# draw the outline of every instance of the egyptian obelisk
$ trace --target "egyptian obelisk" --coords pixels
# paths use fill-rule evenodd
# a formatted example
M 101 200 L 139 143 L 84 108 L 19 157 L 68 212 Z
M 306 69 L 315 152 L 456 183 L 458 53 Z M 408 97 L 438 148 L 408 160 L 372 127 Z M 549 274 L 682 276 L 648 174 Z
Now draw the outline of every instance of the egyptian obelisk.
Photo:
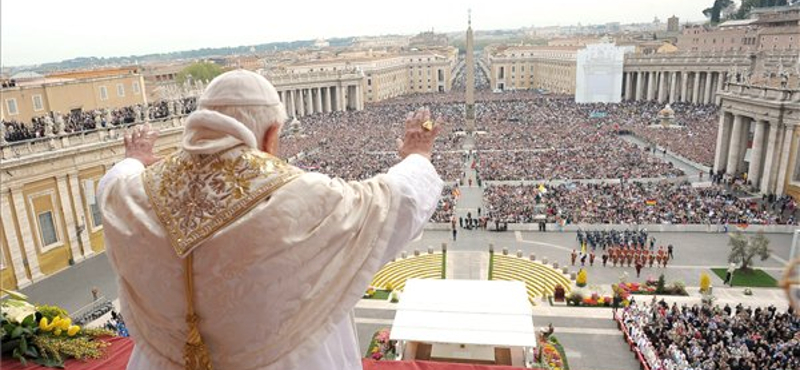
M 468 14 L 468 27 L 466 37 L 466 114 L 465 118 L 466 124 L 466 129 L 468 133 L 472 133 L 475 128 L 475 99 L 474 95 L 475 83 L 475 70 L 473 38 L 473 32 L 471 26 L 471 9 Z

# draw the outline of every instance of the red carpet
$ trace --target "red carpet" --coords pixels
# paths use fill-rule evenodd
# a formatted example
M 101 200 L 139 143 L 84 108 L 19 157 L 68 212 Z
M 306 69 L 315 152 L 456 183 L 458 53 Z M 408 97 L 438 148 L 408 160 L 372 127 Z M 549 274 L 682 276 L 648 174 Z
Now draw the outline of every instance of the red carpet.
M 65 370 L 124 370 L 133 349 L 133 342 L 127 338 L 110 338 L 111 345 L 108 349 L 107 356 L 102 359 L 86 362 L 72 360 L 66 361 Z M 519 369 L 514 367 L 443 363 L 423 361 L 383 361 L 363 360 L 363 370 L 502 370 Z M 31 363 L 26 366 L 21 365 L 18 361 L 8 358 L 3 358 L 0 362 L 0 370 L 42 370 L 47 368 Z

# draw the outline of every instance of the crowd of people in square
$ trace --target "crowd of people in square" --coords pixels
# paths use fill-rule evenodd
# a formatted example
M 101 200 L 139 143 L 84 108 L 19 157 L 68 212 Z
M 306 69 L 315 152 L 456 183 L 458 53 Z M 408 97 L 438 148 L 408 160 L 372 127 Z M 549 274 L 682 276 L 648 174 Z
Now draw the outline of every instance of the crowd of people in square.
M 695 105 L 687 103 L 678 102 L 671 105 L 671 109 L 675 112 L 675 124 L 681 128 L 665 128 L 653 127 L 654 124 L 659 125 L 658 113 L 664 106 L 653 102 L 624 102 L 617 105 L 608 105 L 607 110 L 610 114 L 604 119 L 611 123 L 619 123 L 620 130 L 630 132 L 651 144 L 659 146 L 697 163 L 712 167 L 715 153 L 718 119 L 718 108 L 714 105 Z
M 196 109 L 196 97 L 191 97 L 174 100 L 160 100 L 146 105 L 140 104 L 112 109 L 100 109 L 87 111 L 77 110 L 66 112 L 52 112 L 32 118 L 30 124 L 11 119 L 5 119 L 0 122 L 3 126 L 6 142 L 13 142 L 36 139 L 46 137 L 48 133 L 48 124 L 52 123 L 53 134 L 59 134 L 59 130 L 63 129 L 63 134 L 70 134 L 85 131 L 90 131 L 100 128 L 131 124 L 148 118 L 152 120 L 164 119 L 172 114 L 177 115 L 184 115 L 190 113 Z
M 796 210 L 791 213 L 774 211 L 764 203 L 754 200 L 742 200 L 725 186 L 694 187 L 690 182 L 626 182 L 620 183 L 566 183 L 550 185 L 539 184 L 517 185 L 489 185 L 484 190 L 484 201 L 490 217 L 513 223 L 533 223 L 537 215 L 546 215 L 550 222 L 569 224 L 697 224 L 716 225 L 720 228 L 740 224 L 796 224 Z
M 477 105 L 478 126 L 487 133 L 478 135 L 476 140 L 481 159 L 480 174 L 484 180 L 520 180 L 635 178 L 681 177 L 684 173 L 662 157 L 650 155 L 646 148 L 641 148 L 621 138 L 618 129 L 607 116 L 603 118 L 594 117 L 591 113 L 606 107 L 597 105 L 577 104 L 569 98 L 561 96 L 535 96 L 517 100 L 498 101 Z
M 670 305 L 663 301 L 656 301 L 649 303 L 633 303 L 623 311 L 621 319 L 630 338 L 651 370 L 682 370 L 703 369 L 726 370 L 752 370 L 793 369 L 800 368 L 800 316 L 795 315 L 791 307 L 786 311 L 780 311 L 775 306 L 751 308 L 738 305 L 732 308 L 728 304 L 723 307 L 705 305 L 679 306 L 674 303 Z

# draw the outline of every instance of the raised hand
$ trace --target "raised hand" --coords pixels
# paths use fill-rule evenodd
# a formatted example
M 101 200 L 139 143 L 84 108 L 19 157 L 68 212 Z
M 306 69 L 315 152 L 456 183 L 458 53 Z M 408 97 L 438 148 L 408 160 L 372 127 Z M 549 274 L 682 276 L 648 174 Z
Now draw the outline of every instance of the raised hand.
M 423 108 L 411 113 L 407 114 L 404 138 L 397 140 L 399 154 L 402 159 L 411 154 L 418 154 L 424 156 L 430 160 L 435 139 L 441 131 L 443 123 L 439 120 L 432 122 L 430 112 L 427 108 Z
M 162 159 L 153 153 L 154 145 L 159 135 L 157 131 L 153 129 L 149 124 L 145 124 L 135 128 L 124 136 L 125 154 L 125 158 L 133 158 L 138 160 L 146 166 L 148 166 Z

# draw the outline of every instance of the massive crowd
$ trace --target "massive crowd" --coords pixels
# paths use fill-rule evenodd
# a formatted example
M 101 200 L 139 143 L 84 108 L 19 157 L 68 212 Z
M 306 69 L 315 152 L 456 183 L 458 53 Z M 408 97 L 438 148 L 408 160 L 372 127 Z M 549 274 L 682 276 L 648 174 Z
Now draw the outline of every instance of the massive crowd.
M 753 309 L 739 305 L 735 308 L 703 305 L 683 306 L 671 305 L 661 301 L 648 304 L 636 303 L 626 308 L 622 315 L 622 320 L 631 339 L 642 354 L 650 369 L 657 370 L 690 370 L 694 369 L 723 370 L 749 370 L 800 369 L 800 316 L 795 315 L 791 308 L 785 312 L 778 311 L 774 306 Z
M 626 102 L 618 105 L 608 106 L 610 112 L 606 119 L 610 122 L 619 122 L 621 131 L 630 132 L 649 143 L 666 149 L 702 165 L 712 166 L 715 153 L 718 118 L 718 112 L 716 105 L 693 105 L 686 103 L 675 103 L 671 107 L 675 113 L 674 124 L 680 127 L 668 128 L 658 127 L 659 122 L 658 113 L 663 107 L 651 102 Z
M 330 114 L 305 116 L 301 119 L 299 133 L 287 133 L 281 142 L 281 156 L 285 158 L 298 157 L 292 161 L 302 168 L 319 171 L 349 180 L 357 180 L 370 177 L 385 170 L 397 162 L 396 149 L 396 139 L 401 138 L 404 127 L 406 114 L 420 107 L 420 104 L 406 102 L 401 98 L 390 102 L 374 104 L 362 111 L 335 112 Z M 449 182 L 458 180 L 463 174 L 463 164 L 461 151 L 463 135 L 455 131 L 453 123 L 463 119 L 463 106 L 451 103 L 440 103 L 432 101 L 427 106 L 431 111 L 432 117 L 439 118 L 446 123 L 440 137 L 436 142 L 432 160 L 443 179 Z
M 796 223 L 795 213 L 777 212 L 760 202 L 741 200 L 723 186 L 698 188 L 687 182 L 674 183 L 667 181 L 656 182 L 592 183 L 567 183 L 549 186 L 537 185 L 490 185 L 484 189 L 484 201 L 490 217 L 510 222 L 527 223 L 534 222 L 536 215 L 545 215 L 551 221 L 562 221 L 567 224 L 584 223 L 609 224 L 704 224 L 711 225 L 744 224 L 777 224 Z
M 618 134 L 619 128 L 591 114 L 601 108 L 593 105 L 580 105 L 565 97 L 537 96 L 523 100 L 497 101 L 477 106 L 478 126 L 487 133 L 477 137 L 477 144 L 481 157 L 480 176 L 486 180 L 511 180 L 526 179 L 530 180 L 616 178 L 646 178 L 680 176 L 684 173 L 659 156 L 650 155 L 647 151 L 621 138 Z
M 47 132 L 47 123 L 48 117 L 55 125 L 59 124 L 59 119 L 63 120 L 63 130 L 65 134 L 94 130 L 98 128 L 136 123 L 137 117 L 143 120 L 148 113 L 150 119 L 156 120 L 168 117 L 172 108 L 173 114 L 181 115 L 190 113 L 196 109 L 196 99 L 192 97 L 173 101 L 161 100 L 145 105 L 141 104 L 113 109 L 93 110 L 89 111 L 75 110 L 66 113 L 52 112 L 45 115 L 32 118 L 29 124 L 11 119 L 0 122 L 5 128 L 5 141 L 12 142 L 35 139 L 45 137 Z M 53 128 L 55 134 L 58 129 Z

